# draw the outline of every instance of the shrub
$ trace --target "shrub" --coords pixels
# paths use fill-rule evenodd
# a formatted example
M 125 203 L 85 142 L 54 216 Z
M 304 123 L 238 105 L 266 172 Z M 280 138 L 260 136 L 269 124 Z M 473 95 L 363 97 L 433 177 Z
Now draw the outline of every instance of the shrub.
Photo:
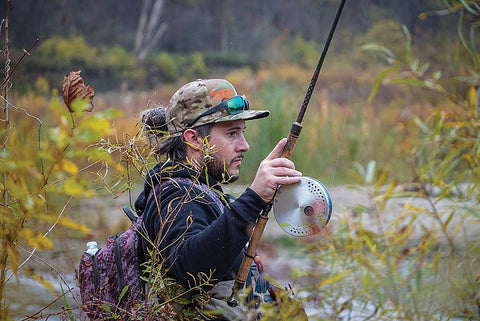
M 40 43 L 32 62 L 40 67 L 57 70 L 73 64 L 79 64 L 85 66 L 93 64 L 99 50 L 87 44 L 86 39 L 82 36 L 78 36 L 71 38 L 66 38 L 59 36 L 54 36 Z
M 188 69 L 187 70 L 187 75 L 192 78 L 202 78 L 206 76 L 208 70 L 204 60 L 203 54 L 199 52 L 195 52 L 191 57 L 191 63 Z
M 179 65 L 177 61 L 174 56 L 166 52 L 162 52 L 154 56 L 153 60 L 153 64 L 159 69 L 159 73 L 166 79 L 170 81 L 176 80 L 178 76 Z

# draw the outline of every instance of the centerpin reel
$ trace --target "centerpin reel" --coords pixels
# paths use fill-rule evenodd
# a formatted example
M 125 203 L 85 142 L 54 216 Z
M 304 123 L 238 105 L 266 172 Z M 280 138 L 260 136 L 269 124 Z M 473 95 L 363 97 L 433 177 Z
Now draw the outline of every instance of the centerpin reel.
M 326 226 L 330 219 L 332 210 L 332 203 L 330 195 L 325 186 L 319 181 L 310 177 L 301 177 L 300 183 L 280 186 L 274 199 L 273 208 L 274 215 L 279 226 L 286 232 L 291 235 L 301 237 L 313 235 L 317 233 Z

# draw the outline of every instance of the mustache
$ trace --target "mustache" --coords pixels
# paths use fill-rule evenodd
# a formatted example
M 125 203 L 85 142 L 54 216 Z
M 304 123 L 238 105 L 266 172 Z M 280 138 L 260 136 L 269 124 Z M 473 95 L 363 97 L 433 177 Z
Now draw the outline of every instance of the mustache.
M 238 160 L 242 161 L 244 157 L 243 154 L 239 154 L 239 155 L 233 158 L 232 161 L 233 162 L 238 161 Z

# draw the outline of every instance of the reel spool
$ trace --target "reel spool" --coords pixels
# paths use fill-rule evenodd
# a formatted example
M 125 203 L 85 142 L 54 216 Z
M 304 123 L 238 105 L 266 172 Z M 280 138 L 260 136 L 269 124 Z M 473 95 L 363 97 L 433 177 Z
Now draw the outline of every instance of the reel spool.
M 332 210 L 332 202 L 329 193 L 323 184 L 319 181 L 313 178 L 307 177 L 301 177 L 301 181 L 295 184 L 279 186 L 274 200 L 273 209 L 276 220 L 280 227 L 286 232 L 291 235 L 301 237 L 312 235 L 317 233 L 324 228 L 330 219 Z

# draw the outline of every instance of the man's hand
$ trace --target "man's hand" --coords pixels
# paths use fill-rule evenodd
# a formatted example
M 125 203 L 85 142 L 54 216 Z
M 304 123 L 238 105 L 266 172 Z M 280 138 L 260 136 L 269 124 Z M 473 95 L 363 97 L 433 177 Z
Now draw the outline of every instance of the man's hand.
M 278 185 L 285 185 L 299 182 L 302 175 L 302 173 L 296 170 L 293 162 L 286 158 L 278 158 L 287 142 L 287 138 L 283 138 L 275 147 L 269 155 L 261 162 L 256 174 L 255 178 L 250 187 L 254 191 L 266 202 L 269 202 L 273 197 L 276 189 Z
M 259 273 L 263 273 L 264 269 L 263 261 L 261 259 L 258 255 L 255 255 L 254 260 L 255 263 L 257 267 L 257 269 Z

